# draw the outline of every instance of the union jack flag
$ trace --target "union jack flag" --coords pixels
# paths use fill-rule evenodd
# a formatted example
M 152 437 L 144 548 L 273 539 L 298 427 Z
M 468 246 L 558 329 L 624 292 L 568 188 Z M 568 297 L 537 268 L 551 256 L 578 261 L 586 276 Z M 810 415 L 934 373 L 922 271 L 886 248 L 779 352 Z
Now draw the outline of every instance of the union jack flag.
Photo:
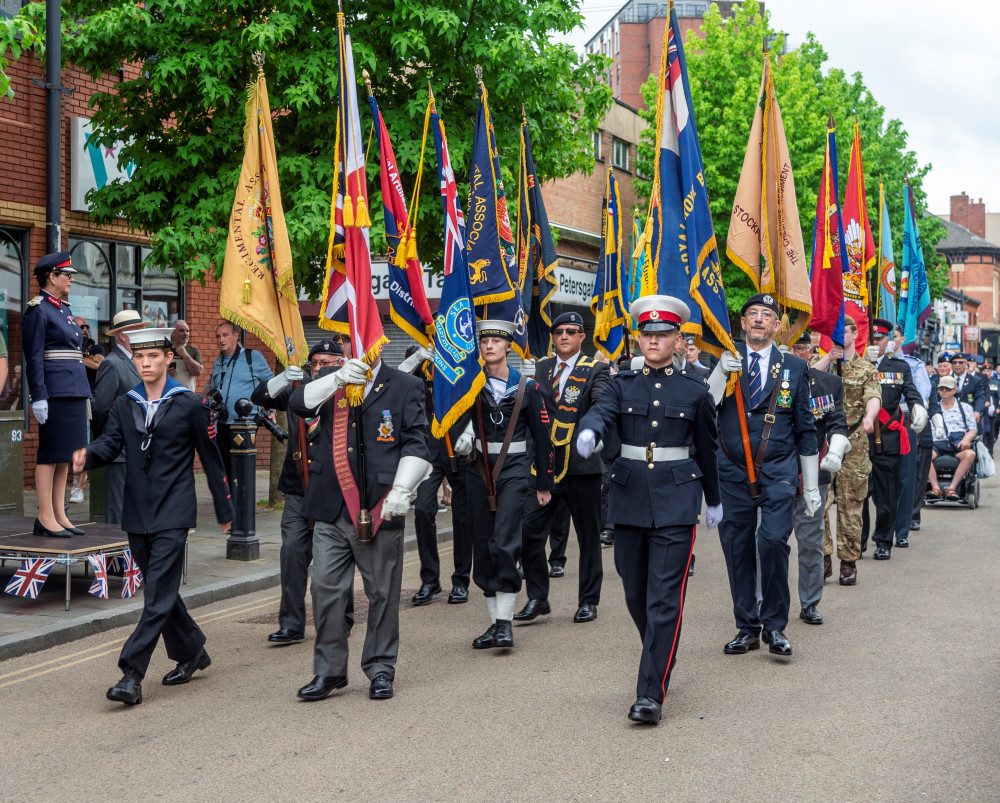
M 102 553 L 96 554 L 87 556 L 89 563 L 93 566 L 95 578 L 89 590 L 89 593 L 102 599 L 107 599 L 109 596 L 106 556 Z
M 137 591 L 143 580 L 142 572 L 137 564 L 133 559 L 130 550 L 126 550 L 123 556 L 125 563 L 125 567 L 123 573 L 123 578 L 122 599 L 131 598 Z
M 55 560 L 50 558 L 33 558 L 24 560 L 21 566 L 11 579 L 5 589 L 6 593 L 33 599 L 37 597 L 46 580 Z

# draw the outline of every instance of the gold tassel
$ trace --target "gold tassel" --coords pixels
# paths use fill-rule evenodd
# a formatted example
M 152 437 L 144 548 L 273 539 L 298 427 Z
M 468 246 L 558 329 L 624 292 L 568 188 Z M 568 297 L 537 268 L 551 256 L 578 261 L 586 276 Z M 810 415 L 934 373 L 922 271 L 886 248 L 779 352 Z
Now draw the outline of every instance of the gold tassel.
M 406 246 L 405 234 L 400 240 L 398 247 L 393 260 L 393 264 L 400 269 L 405 270 L 407 265 L 406 254 L 405 256 Z
M 408 261 L 417 259 L 416 233 L 415 228 L 411 228 L 407 242 L 406 253 L 406 260 Z
M 364 400 L 364 395 L 365 385 L 350 384 L 345 387 L 345 394 L 351 407 L 357 407 L 361 405 Z
M 790 332 L 790 319 L 786 311 L 782 316 L 781 321 L 781 325 L 780 332 L 785 333 Z
M 346 259 L 346 249 L 344 243 L 339 243 L 334 245 L 332 250 L 332 254 L 334 258 L 342 261 Z
M 366 200 L 363 195 L 359 195 L 356 202 L 356 219 L 355 223 L 358 228 L 365 227 L 371 227 L 371 221 Z
M 250 304 L 250 290 L 251 282 L 249 278 L 244 280 L 243 287 L 243 304 Z
M 345 194 L 343 204 L 343 210 L 342 214 L 343 224 L 345 228 L 351 228 L 355 226 L 355 218 L 353 205 L 351 197 Z

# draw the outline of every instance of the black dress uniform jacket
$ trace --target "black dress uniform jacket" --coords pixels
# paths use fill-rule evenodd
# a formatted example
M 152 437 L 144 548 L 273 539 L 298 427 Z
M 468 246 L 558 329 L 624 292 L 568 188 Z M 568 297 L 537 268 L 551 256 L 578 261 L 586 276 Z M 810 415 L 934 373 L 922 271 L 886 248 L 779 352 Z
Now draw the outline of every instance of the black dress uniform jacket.
M 253 404 L 267 409 L 287 412 L 287 429 L 289 436 L 286 444 L 287 448 L 277 486 L 280 493 L 303 496 L 304 492 L 300 470 L 300 464 L 296 457 L 299 447 L 298 430 L 303 420 L 288 407 L 294 388 L 287 383 L 276 396 L 272 397 L 267 391 L 267 381 L 263 381 L 255 389 L 250 398 Z M 320 427 L 314 427 L 311 435 L 307 429 L 307 457 L 310 473 L 312 468 L 314 446 L 320 433 Z M 305 377 L 302 384 L 308 383 L 310 377 Z
M 953 375 L 956 380 L 956 398 L 970 405 L 975 413 L 979 413 L 981 418 L 985 413 L 986 397 L 986 386 L 982 377 L 967 371 L 963 376 L 964 382 L 959 390 L 958 385 L 960 377 Z
M 22 335 L 26 377 L 32 403 L 52 397 L 79 398 L 89 398 L 91 394 L 86 369 L 82 362 L 83 332 L 75 322 L 70 305 L 44 290 L 29 302 L 22 318 Z M 79 361 L 68 359 L 44 359 L 44 352 L 53 350 L 78 351 L 82 357 Z
M 202 397 L 168 378 L 161 401 L 147 432 L 145 407 L 135 397 L 146 398 L 142 382 L 128 394 L 118 398 L 112 408 L 102 435 L 88 446 L 87 468 L 107 464 L 124 449 L 128 470 L 121 526 L 127 533 L 144 535 L 175 529 L 190 529 L 197 524 L 197 502 L 192 460 L 197 449 L 213 498 L 218 523 L 228 523 L 234 518 L 221 457 L 215 442 L 215 418 Z
M 848 429 L 843 405 L 843 383 L 840 377 L 828 372 L 810 367 L 810 392 L 809 407 L 815 417 L 817 442 L 820 449 L 824 450 L 833 434 L 838 434 L 848 437 Z M 833 480 L 829 472 L 821 470 L 819 476 L 820 485 L 828 484 Z
M 619 489 L 609 495 L 608 518 L 612 523 L 645 528 L 695 524 L 701 510 L 701 490 L 709 506 L 720 504 L 717 449 L 718 437 L 715 406 L 706 381 L 697 373 L 671 366 L 655 369 L 647 367 L 638 370 L 624 369 L 611 379 L 602 397 L 578 425 L 579 430 L 592 429 L 600 440 L 609 431 L 618 433 L 622 446 L 684 447 L 689 450 L 689 459 L 649 463 L 618 457 L 611 468 L 611 484 Z
M 369 508 L 373 509 L 391 487 L 400 459 L 405 456 L 415 456 L 429 461 L 430 457 L 423 385 L 421 380 L 381 363 L 371 388 L 361 406 L 350 410 L 350 429 L 348 433 L 348 458 L 355 481 L 359 480 L 357 460 L 356 431 L 359 418 L 364 431 L 366 472 L 364 480 Z M 336 521 L 345 508 L 345 501 L 335 471 L 332 448 L 334 401 L 332 397 L 317 409 L 304 405 L 304 386 L 292 391 L 288 409 L 300 417 L 320 416 L 320 431 L 310 467 L 310 480 L 305 493 L 304 515 L 317 521 L 331 523 Z M 380 528 L 397 529 L 403 526 L 406 517 L 390 517 L 383 521 Z
M 884 355 L 876 364 L 882 392 L 882 407 L 892 421 L 901 421 L 900 401 L 904 399 L 911 411 L 914 405 L 924 406 L 923 400 L 913 381 L 909 365 L 904 360 Z M 900 433 L 892 430 L 884 422 L 880 427 L 883 454 L 900 454 Z M 873 434 L 869 438 L 871 448 L 875 449 L 875 438 Z M 916 448 L 915 442 L 910 448 Z

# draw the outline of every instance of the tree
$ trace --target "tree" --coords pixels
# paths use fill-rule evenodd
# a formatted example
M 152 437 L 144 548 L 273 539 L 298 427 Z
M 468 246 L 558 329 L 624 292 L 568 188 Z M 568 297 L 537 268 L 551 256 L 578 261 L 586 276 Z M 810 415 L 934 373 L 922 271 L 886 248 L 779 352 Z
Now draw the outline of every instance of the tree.
M 152 259 L 187 276 L 202 277 L 221 270 L 229 216 L 243 152 L 245 87 L 255 74 L 251 52 L 264 51 L 284 207 L 299 286 L 318 294 L 327 248 L 337 102 L 337 3 L 333 0 L 279 0 L 269 3 L 202 0 L 82 0 L 73 4 L 73 29 L 64 42 L 64 57 L 95 76 L 132 64 L 114 93 L 96 93 L 91 99 L 95 135 L 101 144 L 125 143 L 120 159 L 136 163 L 131 182 L 109 184 L 91 195 L 94 217 L 103 223 L 121 215 L 133 229 L 151 232 Z M 536 162 L 542 180 L 592 168 L 590 138 L 610 104 L 610 91 L 601 81 L 604 58 L 578 59 L 571 46 L 550 42 L 550 32 L 568 32 L 581 23 L 578 0 L 369 0 L 345 4 L 347 30 L 352 36 L 356 69 L 367 68 L 391 134 L 407 191 L 411 191 L 420 151 L 429 80 L 448 131 L 452 160 L 460 174 L 469 160 L 477 95 L 474 67 L 482 64 L 502 160 L 512 187 L 518 158 L 518 131 L 523 103 L 538 147 Z M 437 266 L 441 250 L 441 222 L 433 143 L 429 141 L 417 231 L 422 262 Z M 373 250 L 385 248 L 375 152 L 368 157 Z M 37 20 L 44 16 L 39 4 L 28 7 Z M 363 126 L 371 123 L 362 100 Z
M 904 175 L 908 175 L 918 210 L 918 221 L 932 295 L 937 298 L 947 283 L 947 265 L 934 248 L 945 232 L 939 219 L 926 214 L 926 197 L 921 184 L 931 165 L 920 166 L 915 153 L 907 148 L 907 134 L 901 120 L 885 120 L 885 108 L 877 103 L 858 72 L 848 79 L 842 70 L 822 71 L 828 55 L 811 33 L 800 47 L 784 55 L 771 54 L 776 94 L 782 115 L 793 169 L 807 259 L 812 245 L 818 188 L 823 166 L 828 115 L 832 110 L 837 128 L 839 186 L 843 194 L 846 183 L 855 114 L 861 135 L 870 223 L 876 233 L 879 177 L 884 181 L 896 256 L 902 253 Z M 691 32 L 685 45 L 694 116 L 697 124 L 729 308 L 736 313 L 753 290 L 751 281 L 725 255 L 725 240 L 759 88 L 765 40 L 780 42 L 780 34 L 771 27 L 768 14 L 761 15 L 757 0 L 749 0 L 735 8 L 735 17 L 725 22 L 714 3 L 704 18 L 702 39 Z M 637 173 L 652 176 L 655 172 L 654 126 L 658 76 L 654 74 L 641 87 L 646 108 L 639 112 L 650 125 L 643 133 L 637 155 Z M 648 201 L 652 183 L 636 180 L 637 195 Z
M 30 50 L 36 43 L 38 39 L 37 30 L 28 19 L 21 17 L 0 19 L 0 97 L 6 97 L 9 101 L 14 95 L 10 79 L 6 72 L 8 64 L 8 50 L 12 60 L 17 61 L 24 50 Z

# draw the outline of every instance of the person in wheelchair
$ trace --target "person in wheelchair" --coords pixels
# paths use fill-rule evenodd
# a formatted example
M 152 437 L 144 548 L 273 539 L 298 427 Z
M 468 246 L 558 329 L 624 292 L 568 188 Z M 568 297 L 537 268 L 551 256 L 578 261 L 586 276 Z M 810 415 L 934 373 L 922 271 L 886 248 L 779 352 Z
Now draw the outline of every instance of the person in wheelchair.
M 959 491 L 963 479 L 976 462 L 976 451 L 973 443 L 978 431 L 972 406 L 956 399 L 956 379 L 952 376 L 944 376 L 939 380 L 940 412 L 934 415 L 934 446 L 929 476 L 931 496 L 942 498 L 942 490 L 939 483 L 935 462 L 939 456 L 951 455 L 958 459 L 950 484 L 944 492 L 944 499 L 958 501 L 961 497 Z

